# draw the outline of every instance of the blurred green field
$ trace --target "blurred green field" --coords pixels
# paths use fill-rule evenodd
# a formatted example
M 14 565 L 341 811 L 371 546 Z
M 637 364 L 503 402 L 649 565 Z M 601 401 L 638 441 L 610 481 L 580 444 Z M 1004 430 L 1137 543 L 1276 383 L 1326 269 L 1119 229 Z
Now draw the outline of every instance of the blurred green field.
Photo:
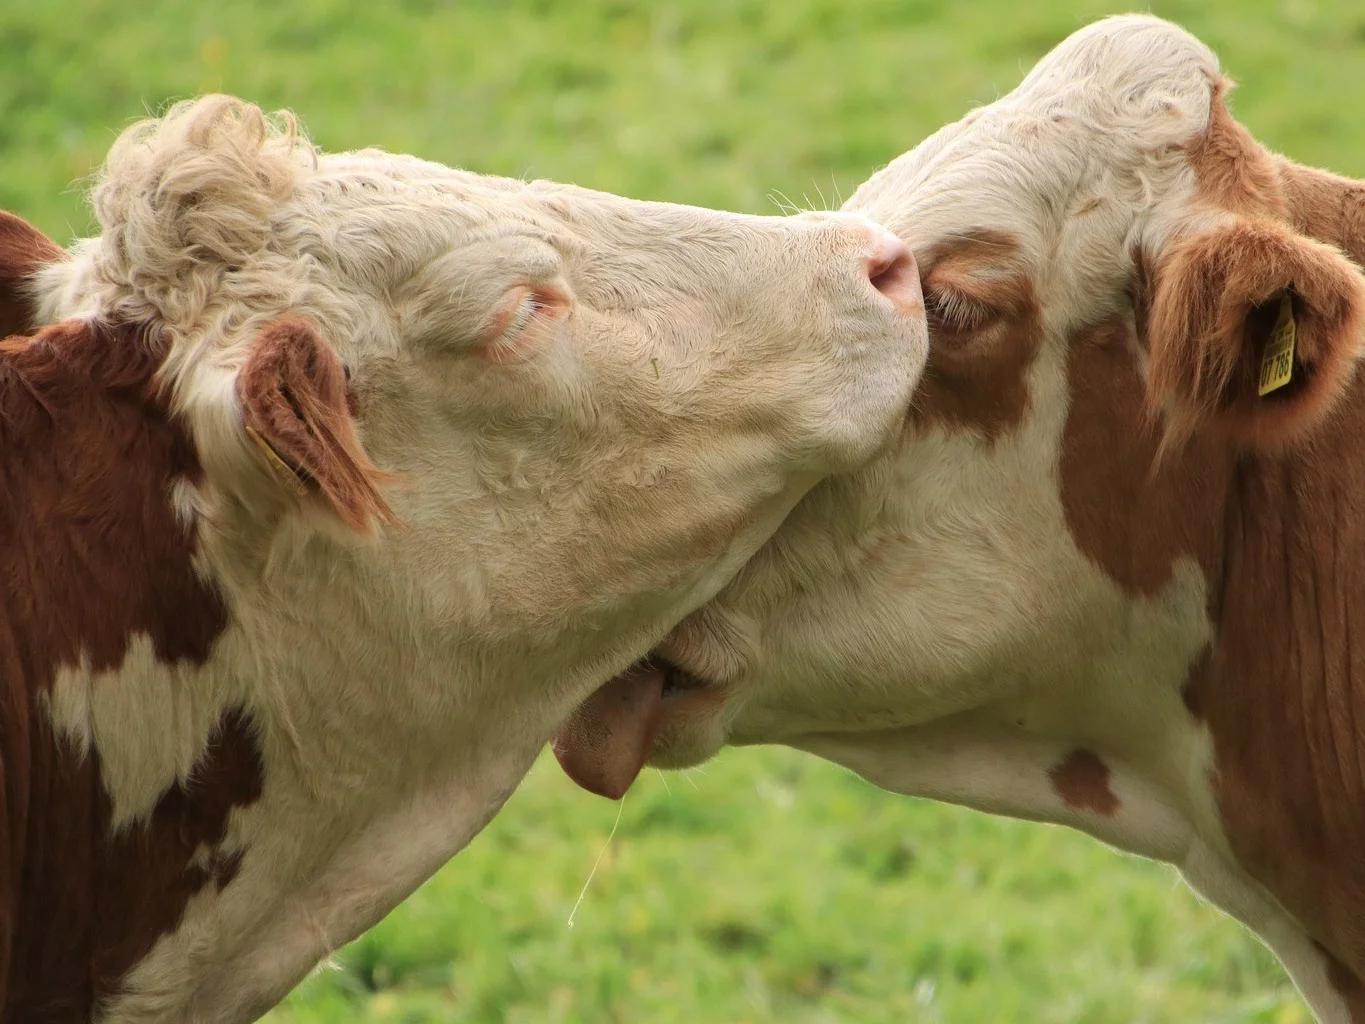
M 273 1024 L 361 1021 L 560 1022 L 857 1022 L 1088 1022 L 1301 1022 L 1309 1018 L 1271 958 L 1237 927 L 1198 902 L 1165 869 L 1118 855 L 1071 833 L 883 795 L 841 771 L 786 751 L 733 751 L 702 771 L 667 778 L 650 772 L 632 792 L 572 929 L 565 924 L 617 815 L 617 807 L 581 794 L 544 760 L 492 826 L 458 860 L 269 1017 Z M 1006 91 L 1047 48 L 1090 18 L 1117 10 L 1098 0 L 959 0 L 659 0 L 398 0 L 349 4 L 331 0 L 138 0 L 0 0 L 0 206 L 25 214 L 64 243 L 89 228 L 79 188 L 122 124 L 169 99 L 220 89 L 298 111 L 319 143 L 333 149 L 375 144 L 492 173 L 553 178 L 635 195 L 775 214 L 781 205 L 832 205 L 877 167 L 947 120 Z M 1365 7 L 1351 0 L 1182 0 L 1153 6 L 1209 40 L 1241 83 L 1234 109 L 1264 141 L 1303 160 L 1364 177 Z

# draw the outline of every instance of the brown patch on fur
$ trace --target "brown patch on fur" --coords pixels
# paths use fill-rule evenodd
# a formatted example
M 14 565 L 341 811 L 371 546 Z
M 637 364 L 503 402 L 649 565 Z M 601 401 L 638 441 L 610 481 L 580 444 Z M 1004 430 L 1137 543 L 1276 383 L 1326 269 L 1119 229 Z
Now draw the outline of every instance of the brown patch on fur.
M 1149 401 L 1155 416 L 1165 412 L 1168 426 L 1179 439 L 1211 426 L 1248 445 L 1265 448 L 1284 445 L 1320 421 L 1350 378 L 1365 318 L 1365 284 L 1357 268 L 1335 250 L 1270 221 L 1238 219 L 1215 229 L 1175 239 L 1162 254 L 1146 323 L 1149 354 Z M 1256 393 L 1259 369 L 1283 294 L 1291 295 L 1297 330 L 1293 377 L 1288 385 L 1264 397 Z
M 1076 333 L 1068 345 L 1068 373 L 1071 401 L 1063 434 L 1059 468 L 1060 496 L 1069 530 L 1078 548 L 1128 592 L 1150 598 L 1170 582 L 1178 557 L 1193 557 L 1209 580 L 1220 578 L 1222 514 L 1231 480 L 1232 458 L 1225 444 L 1201 434 L 1160 458 L 1161 432 L 1145 411 L 1146 392 L 1136 356 L 1136 340 L 1125 320 L 1117 318 Z
M 345 374 L 339 361 L 310 323 L 298 318 L 283 318 L 266 326 L 257 338 L 238 377 L 237 390 L 245 426 L 257 432 L 300 479 L 313 482 L 343 523 L 359 533 L 368 533 L 372 520 L 392 524 L 396 519 L 377 487 L 390 478 L 371 462 L 361 446 L 350 411 Z
M 26 290 L 28 279 L 42 266 L 59 260 L 64 254 L 59 246 L 36 228 L 14 214 L 0 210 L 0 339 L 26 333 L 33 328 L 34 311 L 32 298 Z
M 1232 115 L 1227 108 L 1224 98 L 1232 89 L 1232 82 L 1226 78 L 1212 84 L 1209 124 L 1207 130 L 1186 147 L 1187 160 L 1197 177 L 1201 197 L 1217 208 L 1248 217 L 1266 216 L 1283 219 L 1287 211 L 1279 190 L 1279 170 L 1276 161 Z
M 1049 776 L 1054 789 L 1071 808 L 1088 810 L 1105 817 L 1112 816 L 1120 806 L 1120 801 L 1110 786 L 1110 768 L 1093 752 L 1086 749 L 1076 749 L 1070 753 L 1059 763 L 1049 770 Z
M 201 665 L 228 621 L 223 603 L 192 567 L 193 543 L 169 506 L 168 491 L 173 480 L 199 478 L 197 457 L 184 433 L 172 422 L 154 381 L 162 346 L 133 329 L 65 321 L 29 338 L 0 342 L 0 595 L 0 765 L 0 1002 L 5 1020 L 89 1021 L 96 1000 L 115 992 L 119 981 L 162 935 L 176 928 L 188 898 L 211 883 L 222 888 L 236 871 L 235 857 L 220 849 L 231 807 L 251 803 L 260 793 L 262 765 L 248 723 L 237 713 L 225 715 L 191 778 L 164 792 L 150 818 L 110 835 L 110 800 L 103 787 L 97 750 L 87 755 L 53 734 L 45 698 L 62 666 L 109 670 L 122 664 L 134 634 L 148 637 L 160 661 Z M 202 845 L 208 859 L 190 863 Z
M 929 317 L 931 342 L 928 361 L 913 404 L 910 421 L 917 426 L 973 429 L 992 442 L 1019 425 L 1026 414 L 1030 401 L 1026 375 L 1041 343 L 1041 328 L 1031 280 L 1015 263 L 1019 245 L 1017 239 L 1004 232 L 982 230 L 959 236 L 932 249 L 921 260 L 926 309 Z

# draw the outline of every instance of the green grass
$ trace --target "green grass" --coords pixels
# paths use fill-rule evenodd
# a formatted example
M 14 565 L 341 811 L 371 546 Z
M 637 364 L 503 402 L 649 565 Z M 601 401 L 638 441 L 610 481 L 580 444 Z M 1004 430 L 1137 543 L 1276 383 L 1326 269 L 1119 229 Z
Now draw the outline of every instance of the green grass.
M 617 812 L 575 789 L 543 762 L 493 825 L 452 865 L 273 1014 L 273 1024 L 352 1021 L 587 1022 L 1121 1022 L 1297 1022 L 1308 1018 L 1270 957 L 1238 928 L 1194 900 L 1165 869 L 1114 854 L 1077 835 L 883 795 L 831 767 L 781 751 L 737 751 L 691 777 L 648 775 L 632 794 L 572 930 L 565 923 Z M 828 204 L 939 124 L 1010 89 L 1027 67 L 1071 29 L 1114 8 L 1098 0 L 704 0 L 645 3 L 622 0 L 367 0 L 218 0 L 0 0 L 0 206 L 25 214 L 63 242 L 89 229 L 78 187 L 123 124 L 169 99 L 217 88 L 299 111 L 318 141 L 330 149 L 376 144 L 488 172 L 554 178 L 633 195 L 773 213 L 782 195 L 803 206 Z M 1365 177 L 1365 10 L 1354 0 L 1173 0 L 1154 7 L 1208 39 L 1243 85 L 1234 98 L 1236 113 L 1266 142 L 1303 160 Z
M 615 838 L 607 842 L 618 808 L 574 789 L 547 756 L 492 825 L 450 866 L 338 959 L 343 967 L 315 975 L 272 1017 L 273 1024 L 331 1024 L 336 1021 L 626 1024 L 1002 1022 L 1025 1024 L 1188 1024 L 1306 1024 L 1309 1018 L 1270 955 L 1236 926 L 1191 896 L 1166 868 L 1116 853 L 1074 833 L 891 796 L 830 765 L 780 750 L 733 751 L 687 776 L 646 773 L 625 800 Z M 600 853 L 603 859 L 575 915 L 574 905 Z

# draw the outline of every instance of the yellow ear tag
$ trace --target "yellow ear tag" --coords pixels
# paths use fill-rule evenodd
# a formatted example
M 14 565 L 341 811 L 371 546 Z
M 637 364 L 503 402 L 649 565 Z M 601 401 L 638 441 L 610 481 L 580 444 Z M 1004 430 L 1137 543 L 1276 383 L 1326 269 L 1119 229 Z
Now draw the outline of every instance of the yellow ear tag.
M 306 495 L 307 489 L 304 482 L 294 470 L 289 467 L 264 437 L 251 427 L 245 426 L 246 432 L 260 449 L 271 466 L 284 480 L 286 484 L 296 497 L 302 498 Z
M 1260 369 L 1258 395 L 1263 397 L 1290 382 L 1292 375 L 1296 336 L 1296 327 L 1290 294 L 1286 291 L 1282 296 L 1277 318 L 1266 345 Z

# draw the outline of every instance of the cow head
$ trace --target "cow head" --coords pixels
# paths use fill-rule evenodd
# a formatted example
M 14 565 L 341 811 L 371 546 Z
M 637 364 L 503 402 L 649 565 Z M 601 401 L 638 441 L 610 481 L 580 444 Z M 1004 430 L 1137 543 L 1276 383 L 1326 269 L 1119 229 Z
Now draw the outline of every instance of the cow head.
M 902 726 L 966 708 L 1073 664 L 1077 634 L 1128 599 L 1114 578 L 1152 595 L 1173 580 L 1191 583 L 1162 597 L 1202 609 L 1204 585 L 1182 571 L 1200 564 L 1203 523 L 1099 501 L 1114 489 L 1133 497 L 1195 462 L 1220 468 L 1181 486 L 1214 489 L 1240 457 L 1308 444 L 1353 376 L 1365 311 L 1365 285 L 1349 251 L 1365 191 L 1267 152 L 1229 115 L 1226 81 L 1208 48 L 1174 26 L 1151 17 L 1104 20 L 1070 37 L 1035 68 L 1015 91 L 938 132 L 865 183 L 847 204 L 909 238 L 919 260 L 931 334 L 930 361 L 896 449 L 859 473 L 820 484 L 720 596 L 680 625 L 657 651 L 672 693 L 655 754 L 661 763 L 693 763 L 723 743 L 794 739 L 810 733 Z M 1292 321 L 1295 339 L 1286 382 L 1262 393 L 1262 371 L 1284 315 Z
M 930 361 L 897 448 L 858 474 L 828 481 L 813 491 L 718 599 L 686 620 L 659 649 L 655 667 L 669 677 L 669 706 L 653 750 L 660 764 L 693 763 L 726 742 L 770 741 L 837 729 L 880 729 L 962 709 L 1024 674 L 1070 662 L 1074 635 L 1111 584 L 1090 550 L 1115 535 L 1107 523 L 1087 523 L 1089 494 L 1112 486 L 1134 488 L 1161 462 L 1217 450 L 1220 459 L 1302 442 L 1343 390 L 1359 348 L 1365 287 L 1340 242 L 1337 212 L 1359 217 L 1322 178 L 1267 152 L 1227 113 L 1227 83 L 1207 47 L 1167 22 L 1142 17 L 1106 20 L 1074 35 L 1043 60 L 1014 92 L 946 127 L 872 177 L 847 204 L 904 235 L 917 251 L 931 331 Z M 1289 381 L 1258 395 L 1261 369 L 1283 303 L 1297 330 Z M 1185 540 L 1153 524 L 1168 564 Z M 1162 557 L 1123 551 L 1105 561 L 1156 564 Z
M 1358 567 L 1322 553 L 1355 542 L 1361 399 L 1352 379 L 1362 340 L 1365 187 L 1293 164 L 1260 146 L 1228 113 L 1228 84 L 1210 50 L 1180 29 L 1149 16 L 1102 20 L 1061 43 L 1012 93 L 948 126 L 876 174 L 847 204 L 901 233 L 916 249 L 930 322 L 931 359 L 896 449 L 859 473 L 820 484 L 717 599 L 684 621 L 634 674 L 662 676 L 667 693 L 651 747 L 656 765 L 696 764 L 725 743 L 785 742 L 838 760 L 891 789 L 1080 826 L 1125 848 L 1181 864 L 1192 882 L 1271 941 L 1316 1005 L 1331 1006 L 1324 946 L 1359 974 L 1364 965 L 1357 872 L 1327 884 L 1329 863 L 1358 864 L 1362 822 L 1305 799 L 1359 739 L 1350 729 L 1349 638 L 1332 629 L 1359 593 L 1339 590 Z M 620 734 L 592 703 L 573 735 Z M 1355 806 L 1350 773 L 1335 807 Z
M 91 401 L 57 401 L 34 382 L 80 367 L 118 407 L 109 424 L 147 416 L 156 428 L 127 426 L 128 444 L 62 452 L 101 463 L 80 473 L 106 493 L 148 437 L 183 434 L 149 491 L 158 537 L 178 537 L 179 581 L 213 609 L 214 632 L 182 663 L 139 609 L 176 603 L 156 578 L 100 619 L 149 633 L 149 646 L 120 636 L 95 665 L 76 648 L 56 669 L 44 702 L 56 733 L 99 760 L 111 831 L 137 837 L 149 818 L 170 821 L 225 736 L 257 779 L 221 801 L 212 829 L 173 850 L 179 890 L 105 988 L 112 1020 L 211 1012 L 224 1021 L 261 1012 L 324 953 L 372 923 L 459 849 L 501 804 L 553 730 L 595 681 L 618 671 L 727 580 L 813 483 L 874 457 L 899 427 L 925 357 L 926 333 L 914 260 L 898 240 L 858 215 L 758 218 L 627 200 L 566 186 L 494 179 L 374 151 L 325 156 L 305 141 L 289 116 L 272 120 L 240 101 L 210 96 L 128 129 L 113 148 L 92 195 L 102 232 L 35 274 L 39 335 L 6 343 L 28 389 L 15 395 L 43 431 L 76 420 Z M 57 481 L 29 491 L 51 495 L 78 473 L 34 468 Z M 105 533 L 121 538 L 143 516 L 117 515 Z M 138 550 L 123 550 L 112 559 L 140 566 Z

